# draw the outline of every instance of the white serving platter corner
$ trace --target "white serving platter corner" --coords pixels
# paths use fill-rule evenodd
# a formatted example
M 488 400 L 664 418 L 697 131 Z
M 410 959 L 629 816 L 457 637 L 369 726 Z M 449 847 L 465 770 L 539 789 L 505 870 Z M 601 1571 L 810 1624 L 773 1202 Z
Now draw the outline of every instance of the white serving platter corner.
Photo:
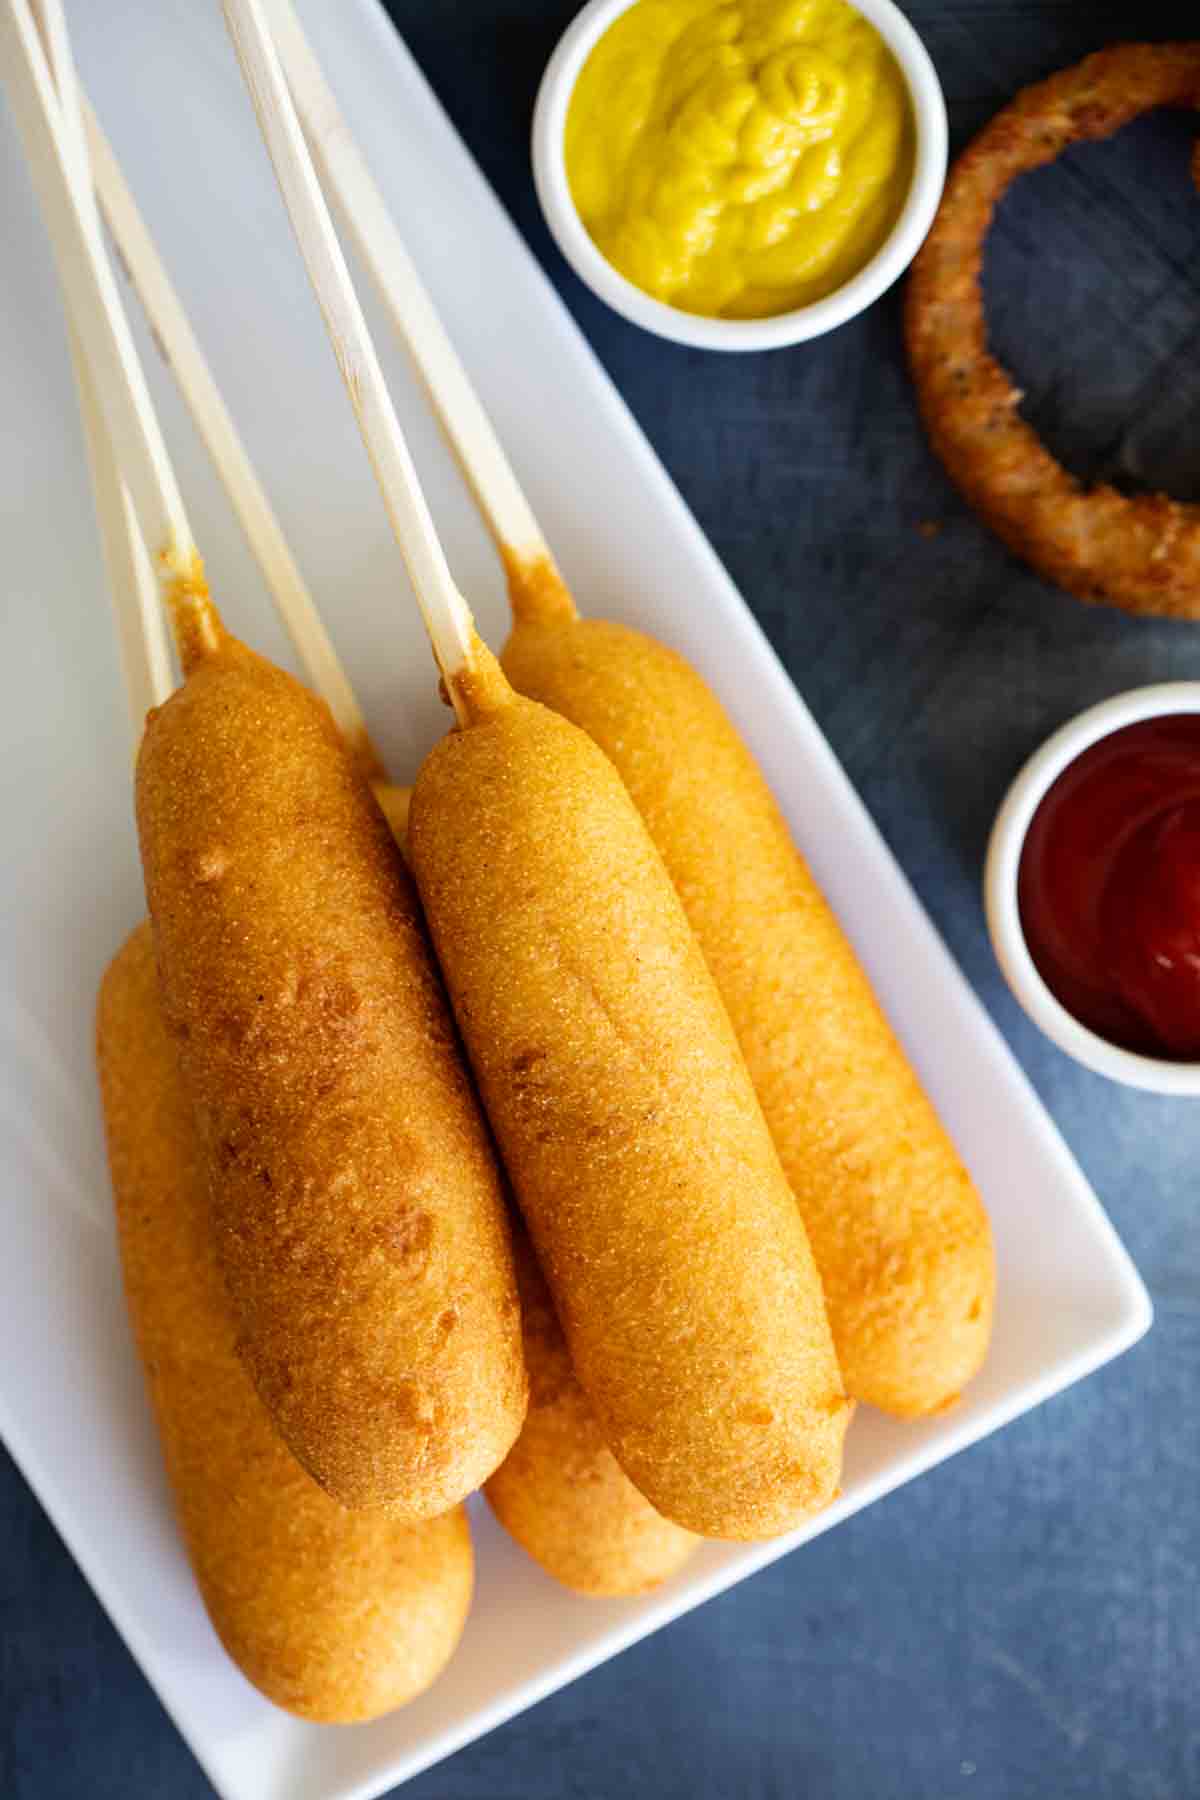
M 0 1432 L 223 1800 L 367 1800 L 468 1742 L 634 1641 L 1075 1381 L 1134 1342 L 1151 1321 L 1147 1295 L 1100 1206 L 1017 1066 L 940 942 L 781 667 L 635 424 L 492 195 L 374 0 L 308 1 L 300 9 L 411 246 L 586 610 L 639 624 L 684 650 L 717 688 L 755 750 L 983 1191 L 995 1225 L 1001 1274 L 995 1340 L 987 1366 L 955 1413 L 914 1428 L 862 1412 L 851 1430 L 843 1498 L 801 1534 L 764 1547 L 709 1547 L 660 1594 L 625 1602 L 584 1602 L 555 1587 L 478 1511 L 478 1593 L 462 1648 L 432 1693 L 388 1719 L 349 1731 L 303 1725 L 268 1706 L 228 1664 L 207 1623 L 177 1541 L 123 1312 L 91 1055 L 92 1001 L 104 965 L 143 909 L 130 808 L 129 744 L 55 284 L 10 122 L 0 105 L 0 393 L 0 541 L 4 546 L 0 839 L 7 849 L 0 923 L 0 1165 L 5 1170 L 5 1255 L 0 1261 Z M 219 7 L 188 0 L 70 0 L 81 68 L 399 778 L 445 726 L 421 630 L 220 23 Z M 163 370 L 156 384 L 201 543 L 231 624 L 267 653 L 292 664 L 244 547 Z M 394 345 L 384 355 L 457 574 L 493 643 L 505 634 L 504 589 L 493 554 Z

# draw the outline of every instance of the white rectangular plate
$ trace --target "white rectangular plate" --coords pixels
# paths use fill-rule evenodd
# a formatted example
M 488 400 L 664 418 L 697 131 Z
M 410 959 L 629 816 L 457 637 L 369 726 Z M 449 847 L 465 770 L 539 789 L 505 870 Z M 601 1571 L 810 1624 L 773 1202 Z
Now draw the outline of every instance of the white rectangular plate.
M 0 1429 L 42 1502 L 225 1800 L 365 1800 L 442 1757 L 617 1651 L 1094 1369 L 1146 1330 L 1150 1308 L 1140 1281 L 1063 1143 L 926 919 L 792 686 L 642 436 L 499 207 L 373 0 L 302 7 L 329 72 L 585 609 L 641 625 L 683 650 L 713 682 L 751 743 L 985 1194 L 999 1241 L 1000 1293 L 994 1346 L 984 1372 L 952 1415 L 914 1428 L 863 1413 L 852 1426 L 843 1498 L 796 1538 L 762 1547 L 707 1547 L 681 1577 L 651 1599 L 589 1603 L 557 1589 L 478 1511 L 478 1594 L 462 1649 L 432 1693 L 395 1717 L 349 1731 L 304 1726 L 269 1707 L 228 1664 L 208 1626 L 176 1538 L 123 1314 L 91 1054 L 91 1010 L 100 972 L 143 908 L 132 826 L 125 718 L 54 280 L 13 134 L 0 112 L 0 394 L 0 539 L 4 554 L 0 834 L 7 860 L 0 930 L 0 1156 L 5 1173 L 5 1254 L 0 1260 Z M 213 3 L 73 0 L 78 61 L 400 778 L 444 727 L 429 654 Z M 245 550 L 162 369 L 154 377 L 215 588 L 232 626 L 269 654 L 291 661 Z M 504 593 L 495 559 L 393 344 L 384 354 L 458 576 L 493 644 L 505 635 Z

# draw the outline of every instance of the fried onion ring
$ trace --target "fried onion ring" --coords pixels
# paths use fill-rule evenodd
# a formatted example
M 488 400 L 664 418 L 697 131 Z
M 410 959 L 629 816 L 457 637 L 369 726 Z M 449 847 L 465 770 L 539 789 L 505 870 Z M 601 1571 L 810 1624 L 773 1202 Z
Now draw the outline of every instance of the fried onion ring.
M 980 276 L 983 245 L 997 203 L 1017 175 L 1053 161 L 1072 141 L 1107 137 L 1139 114 L 1160 106 L 1200 106 L 1200 43 L 1115 45 L 1020 92 L 973 140 L 953 166 L 935 223 L 914 264 L 907 296 L 905 336 L 922 415 L 935 449 L 968 501 L 1010 548 L 1050 579 L 1082 599 L 1105 602 L 1136 613 L 1200 619 L 1200 505 L 1181 503 L 1160 494 L 1125 496 L 1107 484 L 1087 488 L 1063 468 L 1019 414 L 1020 392 L 988 350 Z M 1192 175 L 1200 186 L 1200 144 L 1192 160 Z

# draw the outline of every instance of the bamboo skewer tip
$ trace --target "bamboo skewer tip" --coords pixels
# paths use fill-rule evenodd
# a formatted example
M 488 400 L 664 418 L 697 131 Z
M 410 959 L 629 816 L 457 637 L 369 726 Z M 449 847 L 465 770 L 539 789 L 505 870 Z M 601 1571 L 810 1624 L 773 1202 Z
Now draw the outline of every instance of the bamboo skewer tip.
M 229 498 L 261 572 L 273 604 L 285 626 L 310 686 L 323 698 L 365 775 L 373 781 L 385 778 L 384 766 L 370 738 L 363 713 L 316 605 L 160 255 L 96 115 L 83 96 L 83 118 L 97 198 L 131 286 L 159 343 L 195 426 Z
M 49 42 L 58 46 L 57 71 L 64 81 L 65 104 L 60 101 L 28 0 L 0 0 L 0 66 L 55 255 L 69 314 L 79 338 L 116 462 L 130 493 L 168 603 L 175 602 L 172 621 L 187 628 L 179 650 L 186 673 L 189 657 L 210 652 L 220 636 L 220 624 L 207 592 L 201 593 L 202 572 L 181 496 L 103 242 L 92 188 L 82 125 L 71 127 L 78 101 L 58 0 L 45 0 Z
M 528 566 L 554 566 L 551 550 L 482 402 L 422 280 L 379 187 L 353 135 L 290 0 L 266 0 L 280 62 L 324 189 L 376 287 L 391 323 L 411 359 L 432 408 L 501 557 Z
M 174 686 L 168 638 L 155 575 L 127 486 L 121 477 L 78 327 L 68 310 L 68 341 L 78 394 L 85 451 L 110 598 L 115 619 L 133 752 L 137 754 L 148 712 L 164 703 Z M 64 143 L 81 186 L 89 180 L 88 153 L 84 135 L 81 96 L 61 0 L 33 0 L 32 15 L 38 29 L 61 111 Z
M 303 133 L 261 0 L 222 0 L 226 19 L 301 253 L 318 301 L 399 546 L 406 562 L 445 687 L 461 724 L 470 723 L 470 677 L 482 670 L 481 645 L 468 604 L 455 585 L 407 447 Z

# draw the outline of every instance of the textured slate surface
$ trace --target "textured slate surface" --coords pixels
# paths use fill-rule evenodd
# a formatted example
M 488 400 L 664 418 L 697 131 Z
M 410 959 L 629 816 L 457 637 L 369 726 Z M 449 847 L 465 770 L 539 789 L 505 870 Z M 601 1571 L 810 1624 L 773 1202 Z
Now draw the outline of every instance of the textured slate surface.
M 1009 558 L 958 501 L 922 442 L 901 357 L 896 294 L 832 337 L 802 350 L 731 360 L 661 345 L 625 325 L 582 290 L 552 249 L 535 204 L 524 145 L 536 78 L 573 6 L 566 0 L 392 0 L 392 11 L 467 140 L 564 294 L 759 616 L 949 942 L 1011 1041 L 1108 1206 L 1153 1292 L 1158 1322 L 1147 1342 L 1112 1368 L 591 1676 L 409 1786 L 405 1800 L 727 1800 L 946 1800 L 1185 1800 L 1200 1795 L 1200 1242 L 1196 1214 L 1200 1108 L 1124 1093 L 1076 1069 L 1036 1036 L 1005 994 L 986 943 L 977 892 L 985 832 L 1008 777 L 1041 736 L 1080 706 L 1137 682 L 1200 674 L 1200 628 L 1132 621 L 1056 594 Z M 986 265 L 995 341 L 1028 392 L 1031 417 L 1078 470 L 1167 483 L 1180 497 L 1200 497 L 1200 208 L 1185 175 L 1191 121 L 1161 114 L 1022 183 L 1003 207 Z M 5 1800 L 199 1800 L 208 1787 L 23 1483 L 0 1453 L 0 1795 Z M 958 144 L 1020 85 L 1110 40 L 1185 31 L 1184 7 L 1043 0 L 915 0 L 909 10 L 939 66 Z

